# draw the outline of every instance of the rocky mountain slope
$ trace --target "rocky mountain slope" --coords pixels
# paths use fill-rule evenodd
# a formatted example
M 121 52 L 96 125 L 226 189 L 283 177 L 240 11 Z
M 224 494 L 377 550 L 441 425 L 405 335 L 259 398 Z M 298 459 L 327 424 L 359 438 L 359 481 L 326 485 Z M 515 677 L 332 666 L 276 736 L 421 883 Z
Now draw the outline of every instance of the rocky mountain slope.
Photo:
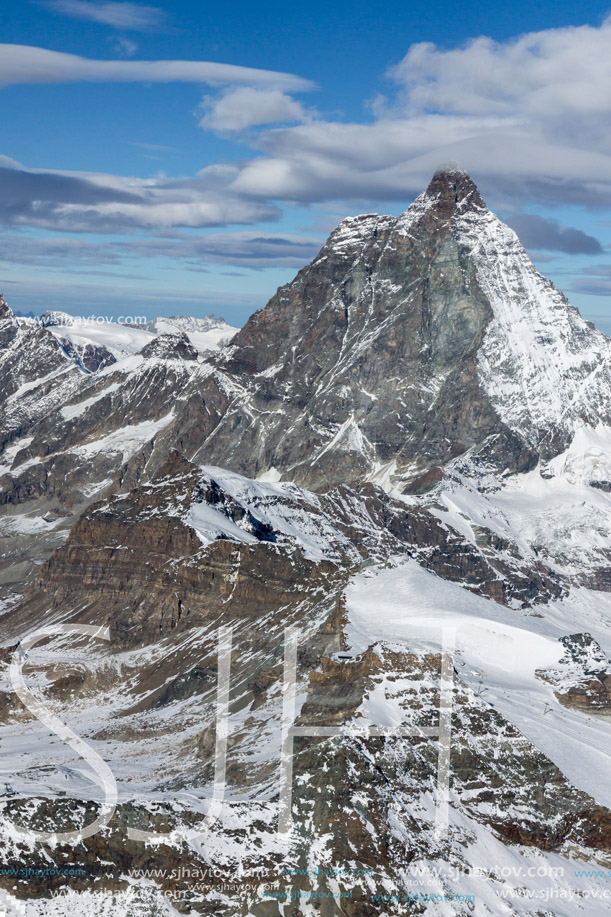
M 466 451 L 493 464 L 498 471 L 526 471 L 565 449 L 578 425 L 610 421 L 611 349 L 610 340 L 581 318 L 564 297 L 536 271 L 514 233 L 487 210 L 472 180 L 465 173 L 437 173 L 426 192 L 400 217 L 361 216 L 341 222 L 313 262 L 246 323 L 218 362 L 220 371 L 230 375 L 237 390 L 223 419 L 196 456 L 253 476 L 274 469 L 279 476 L 319 489 L 340 482 L 365 479 L 418 489 L 423 476 Z
M 532 266 L 514 234 L 487 210 L 472 180 L 462 172 L 443 172 L 401 217 L 356 217 L 340 223 L 318 255 L 220 350 L 204 349 L 196 336 L 217 332 L 188 320 L 162 320 L 105 365 L 88 372 L 54 326 L 16 319 L 2 300 L 0 371 L 8 378 L 0 485 L 5 584 L 0 609 L 0 786 L 0 844 L 8 872 L 0 872 L 0 907 L 62 917 L 68 908 L 120 917 L 148 914 L 280 915 L 599 916 L 611 869 L 611 796 L 608 786 L 611 679 L 611 345 Z M 77 831 L 99 817 L 108 823 L 89 837 L 38 842 L 16 830 Z M 33 646 L 25 635 L 56 627 Z M 24 861 L 39 871 L 27 877 L 17 873 Z M 42 719 L 36 697 L 56 719 Z M 79 859 L 81 874 L 62 872 Z
M 0 527 L 6 548 L 4 571 L 0 578 L 10 588 L 24 577 L 22 566 L 14 577 L 15 558 L 37 560 L 65 537 L 73 521 L 98 492 L 110 485 L 116 475 L 130 478 L 125 466 L 138 453 L 150 451 L 158 433 L 173 421 L 190 379 L 207 373 L 210 347 L 216 347 L 233 329 L 221 320 L 160 319 L 145 328 L 80 320 L 62 313 L 45 312 L 41 320 L 16 318 L 2 298 L 0 332 L 4 345 L 0 354 L 0 378 L 2 382 L 2 423 L 0 429 Z M 149 454 L 134 460 L 140 471 Z
M 607 645 L 611 601 L 573 588 L 544 566 L 494 569 L 501 558 L 440 521 L 416 499 L 388 495 L 372 485 L 315 495 L 292 485 L 259 484 L 218 468 L 199 468 L 175 453 L 150 483 L 93 505 L 42 569 L 38 583 L 21 606 L 9 610 L 3 623 L 9 649 L 28 630 L 63 622 L 110 627 L 108 648 L 64 637 L 27 654 L 26 679 L 44 684 L 44 700 L 109 762 L 121 792 L 113 829 L 81 845 L 79 858 L 109 892 L 129 891 L 125 876 L 136 878 L 153 864 L 167 899 L 205 913 L 283 913 L 248 876 L 264 876 L 280 888 L 325 893 L 342 907 L 328 913 L 378 914 L 393 900 L 393 913 L 417 914 L 409 893 L 426 894 L 431 875 L 438 893 L 456 896 L 453 913 L 469 915 L 471 908 L 458 904 L 460 894 L 476 894 L 480 914 L 494 914 L 509 889 L 514 914 L 522 914 L 520 868 L 566 869 L 568 878 L 553 883 L 555 889 L 583 888 L 571 875 L 580 864 L 605 865 L 610 844 L 611 816 L 604 784 L 608 723 L 591 719 L 601 706 L 584 706 L 583 681 L 604 670 L 600 651 L 587 652 L 588 639 Z M 5 678 L 0 694 L 9 792 L 3 809 L 6 829 L 26 816 L 22 797 L 38 799 L 27 818 L 31 827 L 85 825 L 99 810 L 99 791 L 92 796 L 72 752 L 45 738 L 44 726 L 25 714 Z M 289 843 L 276 836 L 284 646 L 289 625 L 297 627 L 298 728 L 342 726 L 346 738 L 295 738 L 294 832 Z M 425 735 L 439 723 L 440 635 L 449 623 L 458 630 L 452 729 L 451 830 L 443 840 L 435 840 L 437 749 Z M 218 627 L 232 628 L 230 711 L 232 720 L 227 801 L 213 826 L 201 822 L 214 773 Z M 129 838 L 128 827 L 172 836 L 153 851 Z M 56 866 L 74 857 L 74 847 L 59 845 L 50 858 Z M 73 798 L 90 799 L 88 807 L 66 806 L 58 792 L 67 785 Z M 27 856 L 18 838 L 5 853 L 11 865 Z M 424 731 L 420 742 L 392 735 L 400 726 Z M 29 899 L 49 892 L 45 884 L 16 886 Z M 177 869 L 186 863 L 211 880 L 195 883 Z M 87 888 L 58 877 L 52 887 Z M 389 728 L 389 735 L 366 736 L 368 728 Z M 580 703 L 567 702 L 571 684 Z M 535 591 L 529 602 L 519 588 Z M 469 878 L 472 866 L 486 872 Z

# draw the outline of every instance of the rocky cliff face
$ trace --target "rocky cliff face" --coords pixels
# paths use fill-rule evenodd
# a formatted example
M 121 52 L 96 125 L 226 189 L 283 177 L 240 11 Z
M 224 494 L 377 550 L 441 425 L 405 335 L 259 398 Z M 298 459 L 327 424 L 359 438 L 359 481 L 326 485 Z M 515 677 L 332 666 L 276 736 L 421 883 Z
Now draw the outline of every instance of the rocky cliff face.
M 234 337 L 218 368 L 239 385 L 228 411 L 211 438 L 204 441 L 196 457 L 254 475 L 274 469 L 282 476 L 318 490 L 340 482 L 366 479 L 408 484 L 460 454 L 480 455 L 500 470 L 525 471 L 568 446 L 577 423 L 608 420 L 611 379 L 611 343 L 587 323 L 532 265 L 514 233 L 488 211 L 474 183 L 464 172 L 437 172 L 426 192 L 400 217 L 361 216 L 343 221 L 314 260 Z
M 4 447 L 20 433 L 26 430 L 55 403 L 66 397 L 70 387 L 66 383 L 76 375 L 74 364 L 54 337 L 33 319 L 16 318 L 3 296 L 0 293 L 0 407 L 1 413 L 0 443 Z
M 110 323 L 80 322 L 62 313 L 46 313 L 42 321 L 16 318 L 3 299 L 0 316 L 0 529 L 5 547 L 0 562 L 0 594 L 23 586 L 44 555 L 64 540 L 75 519 L 107 487 L 133 486 L 147 470 L 152 476 L 194 423 L 193 413 L 210 417 L 210 410 L 204 411 L 201 397 L 193 395 L 212 369 L 186 333 L 169 324 L 163 333 Z M 201 330 L 197 321 L 189 332 L 198 344 L 230 327 L 222 321 Z M 155 452 L 155 442 L 164 429 L 172 426 L 178 414 L 182 414 L 181 425 Z M 206 426 L 199 423 L 200 436 Z
M 27 619 L 35 619 L 43 608 L 85 607 L 87 622 L 105 620 L 120 645 L 150 641 L 179 625 L 193 627 L 204 619 L 190 612 L 203 603 L 209 609 L 230 599 L 242 614 L 255 615 L 267 605 L 264 596 L 274 580 L 286 578 L 298 595 L 306 596 L 305 584 L 317 581 L 319 567 L 338 591 L 344 584 L 347 571 L 368 563 L 382 563 L 397 555 L 414 558 L 423 568 L 501 604 L 527 606 L 561 596 L 568 586 L 560 575 L 516 551 L 512 558 L 493 554 L 472 543 L 425 508 L 391 497 L 374 484 L 352 489 L 344 485 L 320 496 L 292 485 L 263 484 L 216 468 L 199 468 L 175 451 L 150 483 L 94 503 L 71 530 L 67 543 L 55 551 L 40 573 L 37 587 L 29 594 Z M 242 593 L 241 584 L 249 582 L 249 567 L 261 568 L 255 584 Z M 156 596 L 153 610 L 149 603 L 151 592 Z M 277 603 L 289 600 L 284 591 Z

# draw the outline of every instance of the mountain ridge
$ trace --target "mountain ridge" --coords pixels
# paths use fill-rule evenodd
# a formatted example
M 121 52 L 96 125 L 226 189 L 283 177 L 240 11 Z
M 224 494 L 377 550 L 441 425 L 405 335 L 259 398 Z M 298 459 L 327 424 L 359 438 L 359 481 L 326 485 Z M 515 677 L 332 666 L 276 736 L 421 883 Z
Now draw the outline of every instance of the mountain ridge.
M 0 356 L 0 375 L 7 393 L 17 378 L 24 384 L 24 395 L 5 403 L 0 501 L 17 512 L 71 514 L 84 509 L 95 493 L 152 477 L 176 446 L 194 463 L 221 466 L 250 478 L 289 480 L 315 491 L 365 482 L 414 493 L 431 491 L 458 459 L 473 477 L 528 471 L 564 452 L 580 426 L 610 423 L 610 341 L 581 318 L 564 297 L 535 270 L 514 233 L 488 211 L 472 179 L 462 171 L 436 172 L 425 192 L 400 216 L 361 215 L 341 221 L 317 256 L 252 317 L 221 351 L 197 350 L 212 318 L 154 320 L 166 343 L 151 331 L 112 325 L 93 329 L 56 325 L 46 329 L 30 319 L 16 319 L 4 298 L 1 305 L 6 346 Z M 67 493 L 64 476 L 71 465 L 72 494 Z M 107 335 L 128 335 L 116 348 Z
M 610 422 L 607 392 L 611 386 L 611 341 L 579 316 L 565 297 L 536 271 L 514 233 L 488 211 L 472 179 L 464 172 L 437 172 L 426 191 L 399 217 L 366 215 L 341 221 L 315 259 L 247 321 L 215 363 L 221 373 L 239 381 L 242 393 L 194 458 L 227 466 L 252 477 L 271 470 L 315 489 L 362 478 L 408 486 L 461 453 L 477 453 L 503 470 L 526 470 L 564 450 L 579 423 Z M 236 454 L 229 431 L 238 422 L 248 438 L 247 460 Z M 573 405 L 566 394 L 581 385 L 584 390 Z M 299 460 L 301 444 L 306 443 L 307 463 Z M 284 415 L 281 424 L 274 421 L 274 412 Z M 529 354 L 522 351 L 526 341 L 532 344 Z M 568 354 L 563 375 L 562 350 Z
M 468 174 L 447 170 L 398 218 L 367 215 L 342 221 L 315 259 L 220 351 L 197 350 L 188 327 L 158 328 L 152 342 L 86 373 L 51 332 L 0 307 L 0 373 L 12 380 L 3 429 L 0 524 L 5 546 L 0 572 L 0 737 L 7 750 L 0 767 L 9 786 L 0 817 L 0 849 L 10 870 L 27 861 L 58 869 L 76 856 L 95 879 L 98 911 L 113 917 L 174 912 L 166 900 L 180 893 L 180 908 L 215 917 L 281 917 L 296 889 L 308 912 L 353 917 L 429 912 L 432 880 L 455 917 L 532 917 L 531 889 L 578 902 L 584 917 L 599 917 L 598 881 L 574 869 L 605 870 L 611 865 L 611 817 L 607 751 L 611 692 L 611 484 L 608 341 L 587 325 L 530 263 L 514 234 L 489 213 Z M 17 660 L 52 711 L 97 750 L 116 779 L 119 801 L 110 826 L 76 846 L 57 842 L 34 851 L 13 826 L 81 828 L 100 813 L 99 793 L 71 748 L 50 738 L 20 707 L 8 670 Z M 40 915 L 50 907 L 47 873 L 33 881 L 0 874 L 0 884 Z M 293 719 L 292 831 L 280 834 L 279 774 L 286 763 L 286 720 Z M 23 635 L 67 623 L 107 634 L 107 642 L 61 634 L 24 652 Z M 212 801 L 219 785 L 219 736 L 228 737 L 227 788 L 216 812 Z M 438 831 L 444 799 L 440 778 L 448 754 L 447 831 Z M 185 863 L 212 879 L 204 890 L 176 869 Z M 51 888 L 90 887 L 58 872 Z M 165 836 L 153 846 L 136 842 L 141 829 Z M 287 686 L 294 634 L 295 698 Z M 229 688 L 222 704 L 221 667 L 230 664 Z M 153 863 L 157 873 L 144 890 L 138 880 Z M 246 880 L 250 869 L 275 891 Z

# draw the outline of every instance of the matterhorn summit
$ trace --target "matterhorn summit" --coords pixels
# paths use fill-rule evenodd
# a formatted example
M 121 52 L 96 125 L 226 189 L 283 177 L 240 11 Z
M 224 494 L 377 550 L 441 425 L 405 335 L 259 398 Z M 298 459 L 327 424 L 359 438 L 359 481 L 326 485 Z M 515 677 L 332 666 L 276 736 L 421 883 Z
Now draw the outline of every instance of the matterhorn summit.
M 515 233 L 489 211 L 469 174 L 453 170 L 436 172 L 427 190 L 400 216 L 363 215 L 342 220 L 314 260 L 247 322 L 218 361 L 219 373 L 239 379 L 240 392 L 198 454 L 252 476 L 272 469 L 309 487 L 322 488 L 341 482 L 365 479 L 402 487 L 420 486 L 420 476 L 462 454 L 484 458 L 500 470 L 525 470 L 565 449 L 579 425 L 607 422 L 610 416 L 611 341 L 580 316 L 563 295 L 535 269 Z M 231 433 L 237 417 L 243 417 L 243 438 L 239 450 Z

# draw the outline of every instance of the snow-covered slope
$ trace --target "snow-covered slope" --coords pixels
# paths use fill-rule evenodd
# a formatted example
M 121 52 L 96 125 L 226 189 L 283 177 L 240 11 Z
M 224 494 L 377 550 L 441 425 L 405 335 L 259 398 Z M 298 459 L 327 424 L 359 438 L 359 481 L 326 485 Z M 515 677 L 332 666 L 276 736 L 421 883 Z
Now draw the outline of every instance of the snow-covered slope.
M 477 279 L 492 308 L 494 317 L 487 330 L 478 353 L 478 368 L 481 381 L 493 405 L 507 425 L 531 444 L 539 442 L 546 433 L 551 439 L 569 436 L 585 421 L 594 426 L 609 415 L 611 384 L 611 340 L 583 318 L 558 290 L 536 270 L 515 233 L 486 208 L 468 207 L 468 198 L 458 210 L 454 221 L 459 242 L 468 251 L 476 270 Z
M 537 671 L 556 667 L 565 653 L 560 639 L 568 634 L 587 632 L 593 636 L 611 659 L 611 597 L 577 589 L 567 599 L 541 606 L 536 617 L 517 612 L 510 614 L 500 606 L 468 593 L 457 584 L 442 581 L 414 562 L 397 559 L 393 569 L 366 571 L 353 579 L 346 593 L 348 616 L 347 636 L 350 650 L 356 653 L 379 641 L 394 646 L 441 650 L 444 628 L 451 628 L 457 651 L 457 671 L 460 677 L 497 709 L 540 749 L 551 756 L 568 778 L 611 808 L 611 788 L 605 777 L 611 762 L 608 722 L 562 707 L 555 700 L 552 688 L 537 676 Z
M 45 327 L 61 341 L 68 341 L 80 352 L 87 344 L 105 348 L 117 359 L 137 352 L 150 342 L 153 336 L 150 332 L 137 325 L 124 325 L 114 321 L 98 322 L 92 319 L 83 319 L 60 312 L 48 312 L 41 316 L 41 325 Z
M 484 568 L 474 558 L 497 564 L 511 556 L 518 567 L 533 550 L 523 519 L 511 515 L 507 487 L 526 494 L 516 511 L 527 505 L 530 472 L 476 493 L 456 478 L 456 490 L 408 498 L 367 487 L 312 494 L 293 484 L 254 481 L 216 467 L 197 468 L 176 453 L 152 481 L 127 493 L 108 494 L 84 515 L 67 543 L 42 570 L 37 589 L 5 624 L 13 646 L 20 628 L 64 622 L 109 626 L 111 643 L 74 644 L 68 635 L 29 654 L 26 680 L 44 691 L 47 704 L 108 763 L 117 782 L 119 816 L 88 864 L 106 868 L 114 884 L 139 875 L 138 859 L 125 852 L 125 827 L 159 817 L 166 842 L 147 851 L 158 887 L 183 887 L 173 864 L 191 862 L 224 878 L 242 866 L 272 870 L 281 887 L 292 870 L 319 870 L 353 861 L 357 871 L 315 883 L 353 897 L 357 914 L 393 903 L 391 914 L 409 915 L 409 893 L 445 895 L 452 917 L 532 916 L 532 900 L 523 891 L 572 895 L 573 913 L 596 917 L 599 900 L 584 892 L 606 888 L 603 879 L 576 874 L 605 862 L 609 722 L 569 704 L 559 695 L 591 674 L 578 655 L 566 666 L 567 637 L 586 646 L 602 677 L 611 647 L 611 604 L 603 595 L 569 584 L 563 597 L 502 605 L 478 589 Z M 0 771 L 10 786 L 7 813 L 26 795 L 32 812 L 62 804 L 66 786 L 77 800 L 101 798 L 68 746 L 42 734 L 35 720 L 19 724 L 0 680 L 0 736 L 6 751 Z M 281 654 L 289 625 L 298 632 L 295 714 L 298 728 L 343 728 L 341 740 L 325 732 L 296 746 L 294 765 L 294 834 L 283 843 L 276 834 L 278 773 L 286 683 Z M 439 656 L 445 629 L 454 631 L 456 647 L 450 763 L 452 770 L 447 837 L 435 840 L 437 743 L 425 738 L 439 723 Z M 216 644 L 218 627 L 231 628 L 230 785 L 214 826 L 202 821 L 211 791 L 217 683 Z M 558 473 L 597 461 L 606 433 L 583 432 L 581 448 L 557 461 Z M 232 889 L 223 903 L 227 914 L 257 913 L 260 886 Z M 218 914 L 217 890 L 208 886 L 201 895 L 192 882 L 183 894 L 197 914 Z M 0 817 L 0 838 L 11 864 L 24 853 Z M 394 737 L 397 728 L 423 729 L 420 737 Z M 485 540 L 498 523 L 503 538 Z M 476 911 L 461 896 L 468 892 L 478 902 Z M 280 917 L 282 907 L 262 911 Z
M 212 315 L 201 318 L 175 316 L 164 318 L 157 318 L 147 323 L 143 327 L 155 334 L 185 332 L 193 345 L 200 352 L 217 349 L 229 342 L 239 329 L 229 324 L 222 319 Z
M 500 480 L 491 475 L 482 475 L 481 469 L 460 458 L 447 467 L 445 477 L 424 500 L 434 513 L 454 527 L 475 544 L 481 539 L 481 529 L 488 529 L 527 556 L 539 558 L 559 574 L 595 588 L 607 589 L 611 586 L 611 429 L 601 423 L 597 427 L 577 426 L 572 442 L 566 450 L 526 474 L 507 476 Z
M 70 342 L 80 354 L 87 345 L 104 348 L 117 359 L 136 353 L 158 336 L 162 334 L 174 334 L 185 332 L 193 345 L 200 352 L 215 350 L 234 335 L 238 329 L 231 326 L 222 319 L 211 316 L 200 318 L 174 316 L 169 318 L 157 318 L 147 322 L 135 323 L 128 323 L 109 320 L 100 321 L 90 318 L 81 318 L 57 311 L 47 311 L 40 317 L 42 326 L 48 328 L 59 340 Z

